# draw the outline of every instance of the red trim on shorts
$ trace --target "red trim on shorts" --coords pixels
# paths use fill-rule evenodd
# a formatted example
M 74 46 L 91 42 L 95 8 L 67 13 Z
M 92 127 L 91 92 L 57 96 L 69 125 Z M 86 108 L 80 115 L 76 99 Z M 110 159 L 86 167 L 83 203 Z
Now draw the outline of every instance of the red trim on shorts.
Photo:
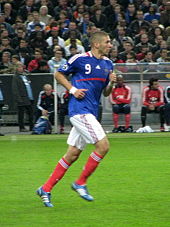
M 84 120 L 85 127 L 87 128 L 89 133 L 93 139 L 95 141 L 93 142 L 98 142 L 98 140 L 97 136 L 94 131 L 90 124 L 88 122 L 85 116 L 86 115 L 82 115 L 79 117 L 83 120 Z

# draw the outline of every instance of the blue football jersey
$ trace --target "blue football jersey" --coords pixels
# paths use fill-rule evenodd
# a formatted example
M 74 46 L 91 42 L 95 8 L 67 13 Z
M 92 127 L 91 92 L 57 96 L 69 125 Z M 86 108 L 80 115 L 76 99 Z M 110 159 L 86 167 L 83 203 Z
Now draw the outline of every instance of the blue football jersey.
M 70 95 L 69 108 L 69 116 L 73 116 L 77 114 L 85 114 L 90 113 L 97 117 L 98 113 L 99 103 L 102 92 L 102 91 L 107 85 L 109 81 L 109 75 L 112 70 L 113 72 L 113 65 L 111 61 L 106 57 L 101 58 L 103 59 L 98 59 L 92 55 L 92 54 L 89 50 L 89 52 L 83 54 L 79 54 L 75 55 L 68 60 L 66 64 L 61 66 L 58 70 L 60 72 L 66 75 L 72 74 L 71 81 L 72 85 L 77 88 L 80 89 L 87 89 L 87 91 L 85 91 L 85 95 L 83 99 L 78 99 L 76 98 L 72 95 Z

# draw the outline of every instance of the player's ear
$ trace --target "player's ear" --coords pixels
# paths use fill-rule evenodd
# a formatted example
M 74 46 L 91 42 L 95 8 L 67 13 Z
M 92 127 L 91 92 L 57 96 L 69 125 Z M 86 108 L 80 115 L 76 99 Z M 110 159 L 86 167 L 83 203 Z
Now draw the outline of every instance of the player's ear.
M 98 42 L 94 43 L 95 48 L 98 49 L 99 49 L 100 45 L 100 44 L 101 43 Z

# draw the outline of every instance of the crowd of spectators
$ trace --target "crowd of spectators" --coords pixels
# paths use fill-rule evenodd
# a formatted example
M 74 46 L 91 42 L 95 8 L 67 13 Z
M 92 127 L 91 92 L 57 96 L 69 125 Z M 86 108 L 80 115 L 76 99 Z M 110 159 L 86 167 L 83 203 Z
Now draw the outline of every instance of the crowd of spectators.
M 108 0 L 72 0 L 74 1 L 62 0 L 3 0 L 0 3 L 0 73 L 14 73 L 16 68 L 16 61 L 21 61 L 27 70 L 34 73 L 43 72 L 54 72 L 54 64 L 59 65 L 66 62 L 67 59 L 77 53 L 82 53 L 89 50 L 89 35 L 97 30 L 103 30 L 109 33 L 111 37 L 113 45 L 110 55 L 111 60 L 115 63 L 134 62 L 170 62 L 170 1 L 166 0 Z

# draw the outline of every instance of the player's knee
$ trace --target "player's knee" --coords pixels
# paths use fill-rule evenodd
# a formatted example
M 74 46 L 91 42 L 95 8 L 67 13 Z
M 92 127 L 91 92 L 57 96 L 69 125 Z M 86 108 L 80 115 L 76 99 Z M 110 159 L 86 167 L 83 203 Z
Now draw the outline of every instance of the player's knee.
M 113 105 L 113 111 L 115 114 L 119 114 L 119 106 L 117 105 Z
M 124 109 L 124 113 L 127 114 L 131 113 L 130 112 L 130 105 L 125 105 Z
M 74 162 L 78 159 L 81 152 L 78 148 L 71 146 L 70 146 L 67 152 L 64 157 L 70 164 Z
M 102 147 L 102 150 L 105 152 L 103 153 L 107 153 L 108 152 L 110 147 L 109 144 L 108 140 L 106 141 L 105 142 Z
M 105 137 L 103 140 L 99 141 L 96 145 L 96 150 L 100 155 L 105 156 L 105 155 L 109 150 L 109 142 Z

